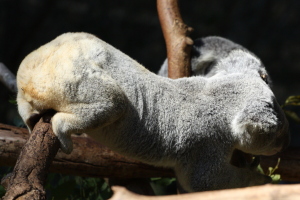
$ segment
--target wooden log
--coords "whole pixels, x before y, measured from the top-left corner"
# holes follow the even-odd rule
[[[74,150],[70,155],[65,154],[59,150],[50,169],[51,172],[57,172],[72,175],[96,177],[109,177],[132,178],[166,177],[174,177],[173,170],[155,167],[124,157],[110,150],[106,147],[96,142],[84,134],[83,136],[71,136],[74,143]],[[3,124],[0,123],[0,166],[14,166],[22,148],[29,136],[27,129]],[[284,151],[274,156],[265,156],[261,158],[261,164],[264,170],[267,171],[268,167],[274,167],[276,164],[279,157],[281,158],[279,166],[275,173],[280,175],[284,181],[300,181],[300,147],[291,147]]]
[[[65,154],[59,150],[50,168],[50,172],[54,172],[72,175],[95,177],[108,177],[131,178],[169,177],[173,177],[174,173],[169,169],[155,167],[130,159],[124,157],[110,150],[106,147],[96,142],[87,136],[72,136],[74,147],[73,151],[70,155]],[[19,128],[3,124],[0,124],[0,165],[5,166],[14,166],[22,148],[29,136],[29,134],[27,130],[23,128]]]
[[[300,199],[300,184],[296,184],[294,185],[269,185],[257,186],[245,188],[233,189],[214,191],[201,192],[177,195],[161,196],[146,196],[138,195],[128,191],[124,188],[115,186],[112,188],[114,192],[113,197],[109,200],[293,200]]]
[[[106,147],[96,142],[84,134],[83,136],[71,136],[74,143],[74,150],[70,155],[65,154],[59,150],[50,169],[51,172],[56,172],[72,175],[96,177],[109,177],[132,178],[166,177],[174,177],[173,170],[155,167],[124,157],[110,150]],[[29,136],[27,129],[3,124],[0,123],[0,166],[14,166],[22,148]],[[300,181],[300,147],[291,147],[284,151],[274,156],[265,156],[261,158],[261,164],[265,172],[270,167],[274,167],[276,164],[279,157],[281,158],[279,166],[275,173],[280,175],[284,181]]]

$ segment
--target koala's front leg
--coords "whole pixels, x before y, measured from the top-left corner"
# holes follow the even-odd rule
[[[85,120],[82,120],[82,116],[71,113],[69,113],[57,112],[53,117],[51,121],[52,125],[53,131],[56,135],[58,138],[60,142],[60,146],[63,152],[67,153],[68,154],[72,152],[73,148],[73,144],[71,138],[71,134],[74,133],[80,133],[85,127]]]
[[[58,112],[53,116],[52,121],[52,125],[54,133],[56,134],[61,143],[61,149],[66,153],[71,153],[73,144],[72,146],[71,133],[79,133],[88,132],[105,126],[114,122],[121,117],[125,110],[127,106],[125,99],[122,94],[118,94],[118,98],[111,98],[106,97],[104,92],[102,96],[99,100],[99,102],[89,103],[75,103],[68,105],[65,112]]]

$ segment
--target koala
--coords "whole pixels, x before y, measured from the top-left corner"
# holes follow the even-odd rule
[[[280,151],[287,146],[289,139],[287,121],[266,80],[268,75],[260,60],[243,48],[233,48],[217,61],[211,77],[196,76],[174,80],[154,74],[126,55],[93,35],[86,33],[65,33],[29,54],[22,62],[17,73],[17,81],[18,91],[17,100],[19,113],[31,132],[35,123],[33,118],[50,110],[56,111],[51,121],[53,130],[60,141],[62,150],[67,153],[72,152],[72,141],[70,135],[74,133],[86,133],[91,137],[115,151],[123,155],[152,165],[173,168],[180,185],[188,192],[233,188],[264,184],[270,181],[269,177],[259,174],[251,167],[237,167],[231,164],[233,152],[237,150],[246,154],[257,155],[273,155]]]

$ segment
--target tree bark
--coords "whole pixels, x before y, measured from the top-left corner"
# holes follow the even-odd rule
[[[169,169],[155,167],[127,158],[116,153],[103,146],[85,135],[81,136],[72,136],[72,138],[74,149],[72,153],[68,155],[59,150],[50,167],[50,172],[61,173],[71,175],[95,177],[130,178],[140,178],[163,177],[174,177],[173,171]],[[5,166],[14,166],[16,162],[21,150],[29,136],[27,129],[3,124],[0,123],[0,165]]]
[[[33,131],[28,140],[22,149],[18,160],[16,164],[12,173],[2,179],[1,184],[5,187],[7,191],[3,199],[4,200],[24,199],[28,200],[37,199],[46,199],[46,195],[43,187],[48,171],[48,169],[60,146],[58,139],[54,134],[51,127],[50,120],[52,116],[45,115],[36,125]]]
[[[267,185],[259,186],[244,188],[224,190],[202,192],[186,194],[177,195],[161,196],[144,196],[135,194],[121,187],[113,187],[114,195],[110,200],[221,200],[219,199],[226,200],[293,200],[300,199],[300,184],[296,184],[294,185]]]
[[[188,35],[192,32],[192,28],[187,26],[183,21],[180,13],[178,4],[178,0],[157,0],[157,7],[159,19],[162,29],[163,33],[166,43],[168,62],[168,74],[169,78],[173,78],[174,79],[184,77],[189,77],[191,73],[190,66],[190,55],[193,43],[193,41]]]
[[[59,150],[50,169],[51,172],[57,172],[66,174],[82,176],[101,177],[139,178],[162,177],[174,177],[174,173],[169,169],[154,167],[122,156],[112,151],[84,135],[85,136],[71,136],[74,143],[74,150],[70,155],[65,154]],[[0,165],[5,166],[14,166],[21,150],[29,136],[27,129],[15,127],[10,125],[0,124]],[[261,158],[261,165],[265,171],[270,167],[274,167],[276,165],[278,158],[281,158],[279,167],[274,173],[279,174],[284,181],[300,181],[300,148],[291,147],[283,152],[272,156],[265,156]]]

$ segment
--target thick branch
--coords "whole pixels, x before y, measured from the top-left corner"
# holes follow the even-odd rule
[[[252,187],[237,189],[224,190],[216,191],[212,191],[197,193],[184,194],[180,195],[160,196],[157,197],[153,196],[147,197],[149,196],[144,196],[135,194],[121,187],[113,187],[114,194],[111,200],[221,200],[219,199],[226,200],[267,200],[265,199],[272,200],[291,200],[300,199],[300,184],[295,185],[268,185]]]
[[[68,155],[60,151],[57,154],[50,168],[50,172],[55,172],[73,175],[83,176],[100,177],[138,178],[163,177],[174,177],[173,173],[170,169],[158,168],[126,158],[112,151],[96,142],[88,137],[76,136],[72,137],[74,148],[72,153]],[[23,128],[19,128],[12,126],[0,124],[0,164],[6,166],[14,166],[22,147],[25,143],[29,135],[27,130]]]
[[[173,177],[174,175],[172,171],[167,169],[159,168],[144,164],[143,163],[126,158],[112,151],[96,142],[88,137],[77,136],[73,136],[72,139],[74,143],[74,150],[71,154],[67,155],[59,151],[52,164],[49,171],[82,176],[105,177],[136,178],[163,177]],[[25,143],[28,137],[28,132],[26,129],[2,124],[0,124],[0,164],[6,166],[14,166],[21,148]],[[283,180],[288,181],[300,181],[300,148],[290,148],[285,151],[274,156],[266,157],[262,157],[261,164],[264,169],[275,166],[279,157],[282,158],[278,168],[275,172],[276,174],[280,174]]]
[[[1,183],[4,185],[7,191],[3,199],[3,200],[18,199],[46,199],[45,192],[43,187],[47,175],[48,169],[60,146],[58,139],[54,134],[51,127],[50,120],[52,116],[47,116],[38,122],[28,140],[22,149],[20,155],[13,171],[10,175],[4,178]]]
[[[159,18],[166,43],[167,50],[168,64],[168,73],[169,77],[174,79],[184,77],[190,76],[190,54],[193,43],[192,39],[187,36],[192,32],[193,29],[185,24],[184,23],[180,14],[178,4],[178,0],[157,0],[157,7]]]
[[[4,64],[0,62],[0,81],[11,91],[15,93],[17,92],[16,79],[15,75],[11,73],[11,72]]]

